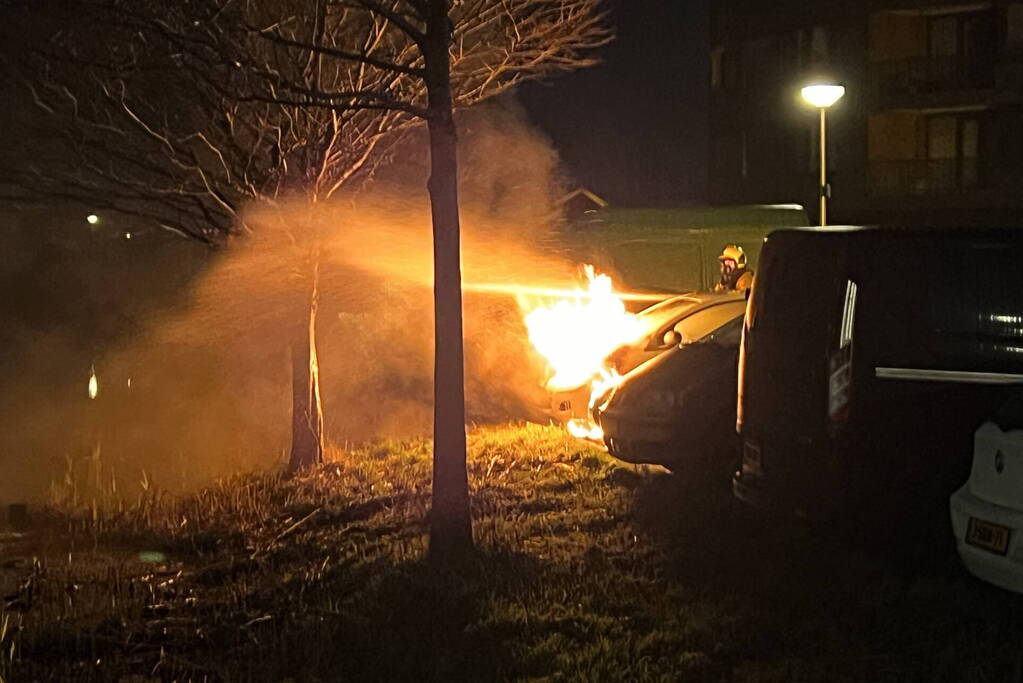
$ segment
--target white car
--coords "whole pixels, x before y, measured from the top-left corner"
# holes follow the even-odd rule
[[[994,420],[985,423],[975,432],[973,464],[970,477],[966,484],[952,495],[950,501],[951,519],[958,552],[967,569],[981,579],[1012,591],[1023,592],[1023,391],[1003,406]]]

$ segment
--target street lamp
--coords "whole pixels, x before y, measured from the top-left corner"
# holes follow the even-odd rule
[[[801,95],[806,102],[819,110],[820,118],[820,226],[827,225],[827,200],[829,192],[827,180],[826,153],[826,111],[840,99],[845,93],[845,87],[835,84],[812,84],[802,88]]]

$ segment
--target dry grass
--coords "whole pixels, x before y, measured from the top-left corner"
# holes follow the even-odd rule
[[[1020,650],[1005,646],[1023,638],[1023,606],[1015,599],[943,566],[923,575],[900,573],[885,563],[750,515],[732,502],[725,488],[625,467],[548,427],[511,426],[471,431],[470,465],[478,554],[462,563],[442,566],[424,560],[430,475],[428,442],[383,443],[344,454],[306,476],[287,480],[273,473],[233,478],[183,500],[148,491],[130,505],[84,505],[75,513],[58,516],[32,549],[38,562],[25,549],[0,572],[14,589],[0,618],[0,680],[721,680],[748,681],[830,680],[1020,680]]]

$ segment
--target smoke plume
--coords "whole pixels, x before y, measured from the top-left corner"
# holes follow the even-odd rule
[[[337,445],[430,434],[432,412],[432,251],[425,154],[403,154],[366,184],[329,202],[312,205],[299,197],[270,206],[247,206],[242,219],[248,231],[214,253],[190,247],[186,258],[173,240],[159,239],[123,258],[111,258],[79,274],[89,282],[104,277],[109,290],[121,292],[130,282],[132,306],[97,295],[97,286],[60,291],[58,307],[36,300],[32,310],[51,305],[53,316],[72,315],[87,303],[93,320],[120,320],[109,333],[82,343],[89,320],[33,328],[19,320],[16,359],[4,364],[10,389],[0,408],[5,427],[0,501],[42,498],[50,481],[88,480],[88,486],[132,491],[144,480],[173,490],[190,487],[215,477],[282,462],[290,441],[291,377],[288,347],[307,314],[312,272],[318,272],[320,293],[317,338],[327,439]],[[558,210],[558,160],[548,141],[532,131],[516,108],[505,105],[468,113],[461,121],[461,172],[467,409],[470,422],[544,418],[544,366],[529,346],[514,295],[475,291],[472,284],[561,286],[574,282],[578,265],[562,244]],[[95,401],[87,398],[84,383],[94,365],[101,389]],[[49,368],[52,390],[39,390],[38,377]],[[417,132],[407,142],[408,149],[426,149]],[[132,278],[118,275],[132,268]]]

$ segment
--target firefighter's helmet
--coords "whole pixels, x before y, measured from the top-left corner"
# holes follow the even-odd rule
[[[734,261],[737,267],[741,268],[746,266],[747,260],[744,250],[739,245],[727,245],[723,250],[721,255],[719,257],[719,261],[731,260]]]

